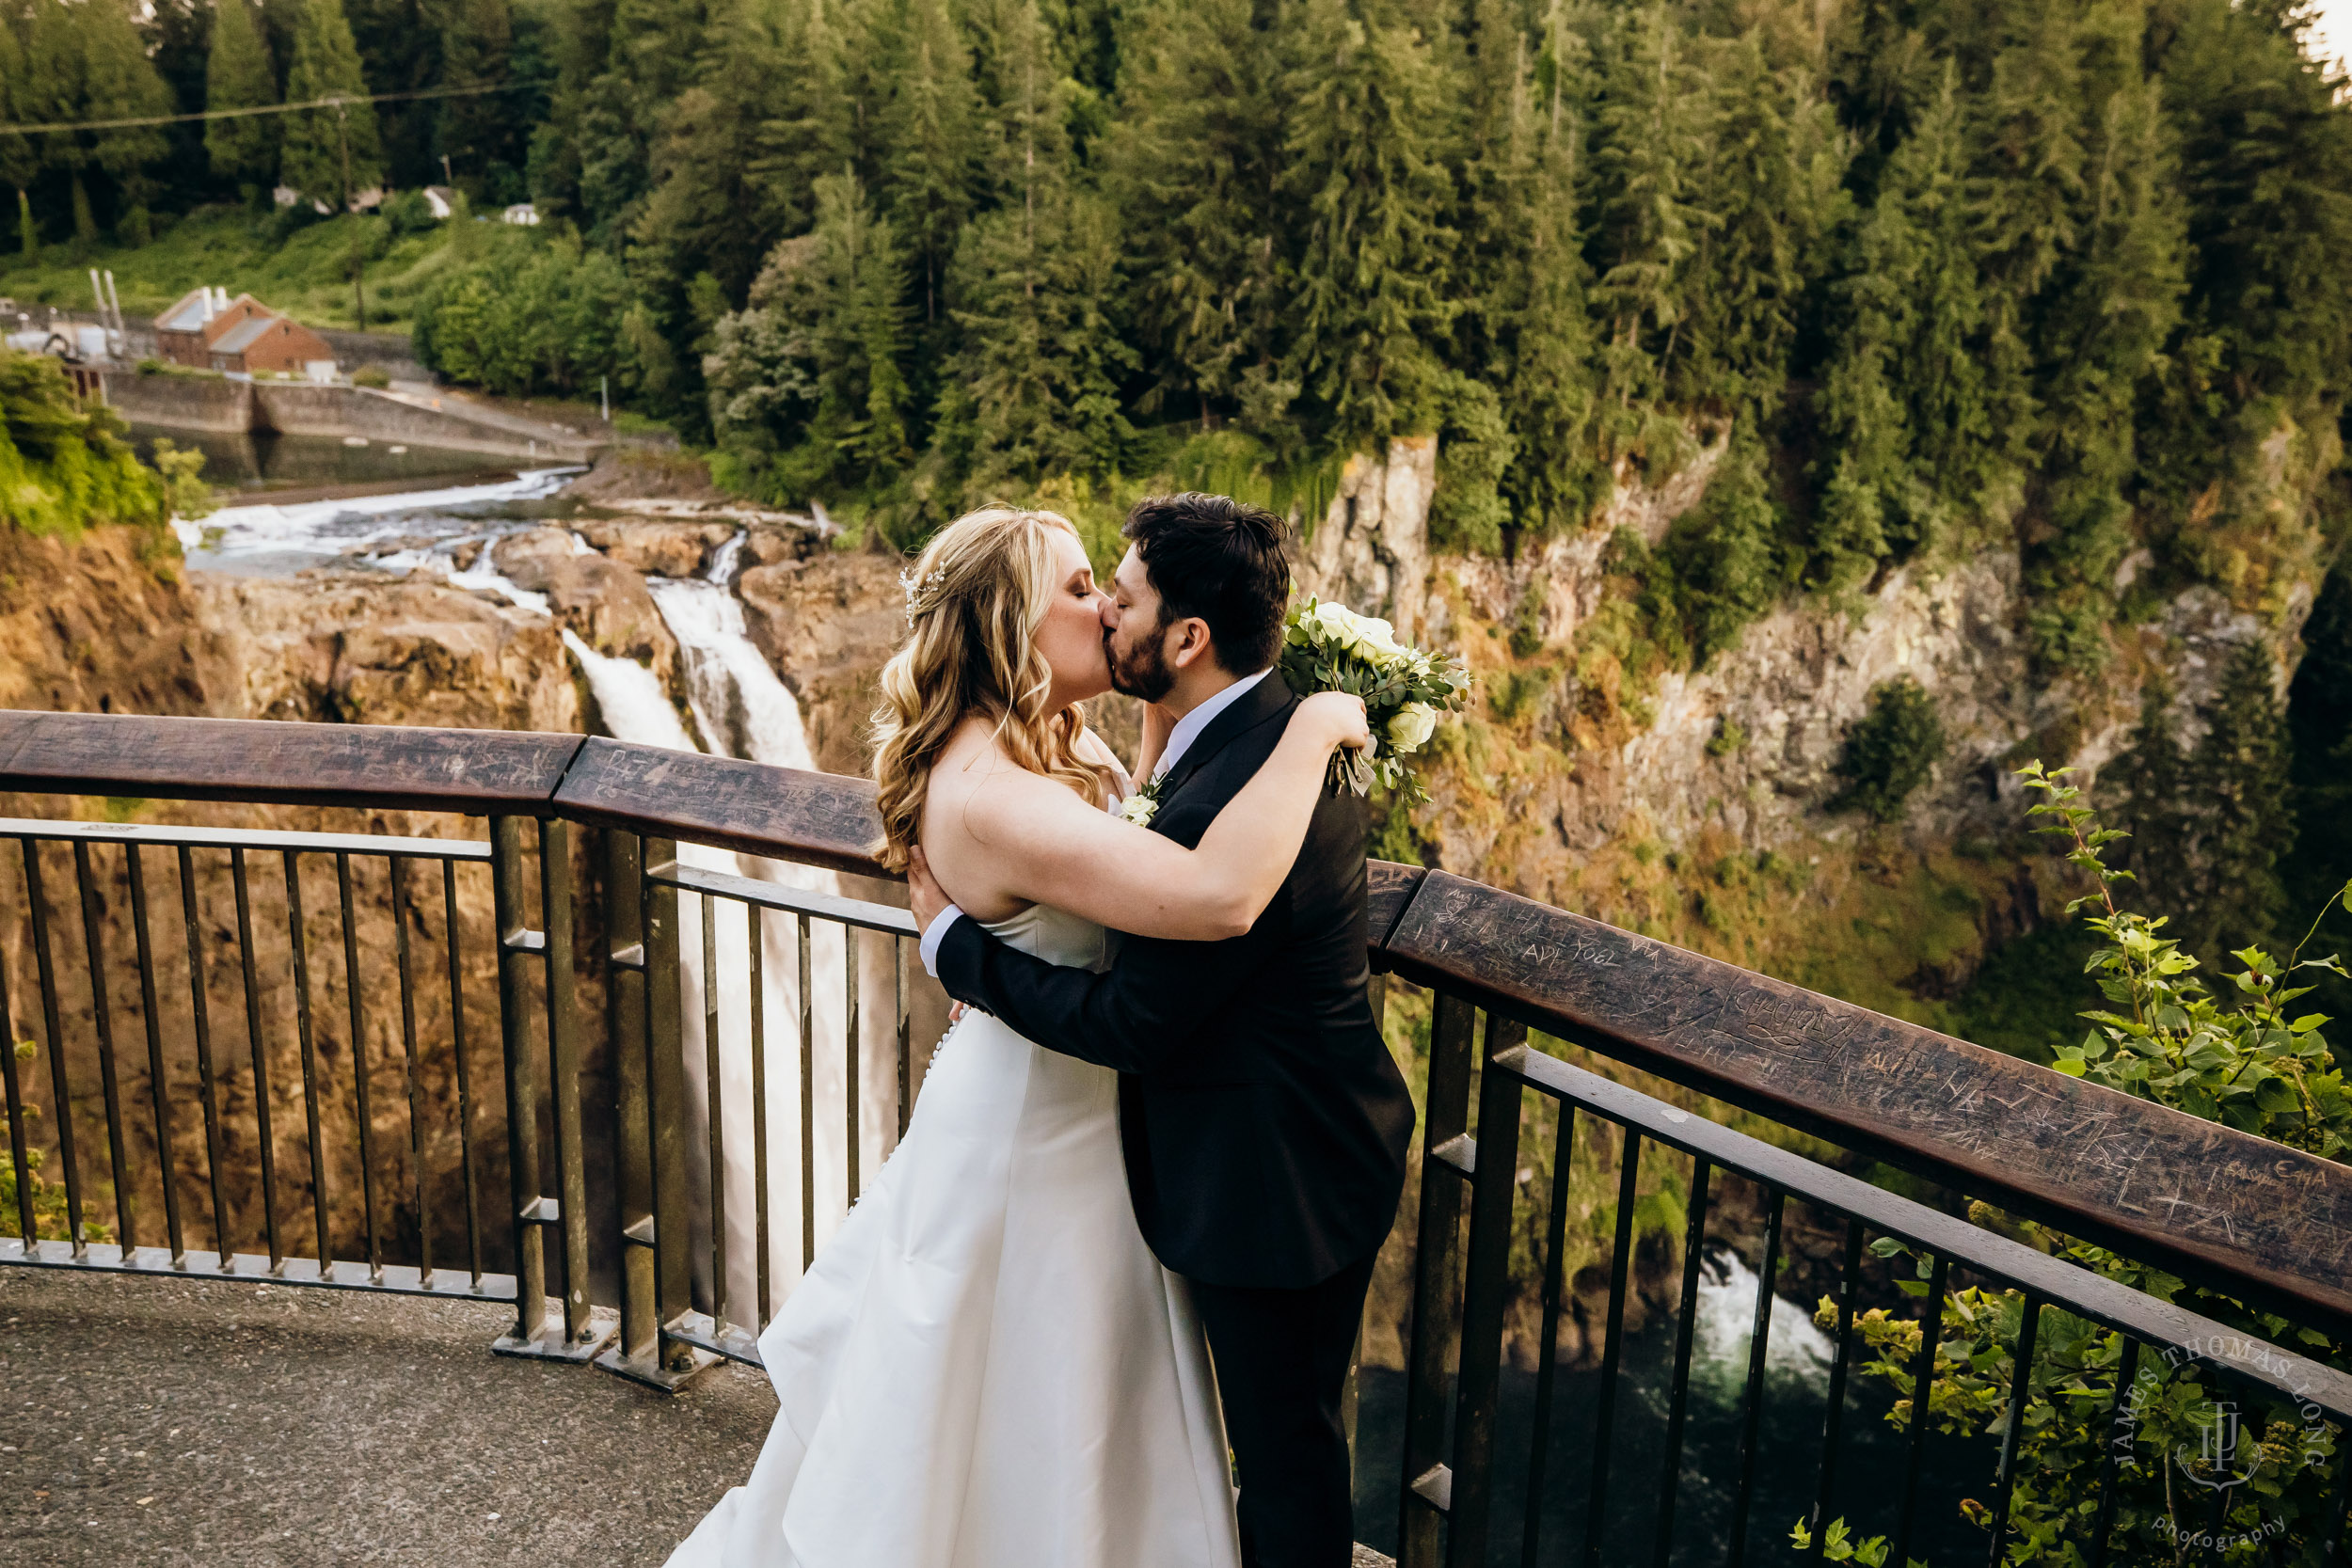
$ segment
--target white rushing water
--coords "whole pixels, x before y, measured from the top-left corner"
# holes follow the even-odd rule
[[[815,769],[798,701],[751,639],[733,582],[746,536],[739,532],[719,549],[700,579],[648,578],[647,589],[679,645],[692,718],[707,751],[779,767]],[[798,949],[794,918],[771,912],[761,917],[762,996],[766,1033],[771,1274],[775,1300],[787,1292],[803,1259]],[[726,1161],[730,1317],[755,1322],[755,1192],[747,908],[726,902],[717,914],[720,1091]],[[846,1211],[847,1075],[845,932],[833,923],[814,923],[810,937],[816,1243],[827,1240]],[[896,1120],[895,1037],[872,1024],[889,1014],[888,966],[871,962],[884,945],[874,940],[861,955],[862,991],[875,1002],[862,1010],[859,1140],[862,1173],[872,1173]],[[707,1077],[699,909],[682,911],[681,940],[698,957],[688,980],[688,1079],[698,1122],[707,1126]],[[834,873],[755,856],[720,856],[742,875],[831,895],[842,891]],[[698,1200],[707,1203],[706,1177],[697,1165]]]
[[[652,669],[597,652],[567,627],[562,639],[593,691],[607,733],[620,741],[807,769],[815,768],[797,699],[752,641],[733,583],[746,536],[739,532],[699,579],[647,578],[646,587],[679,647],[689,704],[683,714]],[[491,538],[461,572],[450,553],[458,542],[532,524],[494,521],[501,505],[550,497],[577,469],[541,469],[502,483],[285,505],[260,503],[225,509],[199,527],[182,526],[193,567],[276,576],[324,563],[378,541],[407,538],[415,543],[373,562],[384,571],[437,570],[461,588],[491,592],[537,615],[550,613],[546,594],[518,587],[495,567]],[[772,912],[761,917],[771,1301],[781,1302],[797,1280],[803,1259],[799,966],[794,919]],[[757,1320],[749,938],[746,906],[729,900],[719,905],[715,935],[730,1319],[748,1327]],[[812,922],[811,943],[816,1244],[827,1240],[846,1211],[846,1006],[842,927]],[[864,945],[860,1141],[862,1171],[869,1180],[894,1138],[898,1114],[888,944],[871,938]],[[696,1154],[707,1148],[708,1092],[701,899],[680,897],[686,1066]],[[686,864],[830,895],[841,892],[834,873],[689,844],[679,850]],[[707,1222],[711,1199],[707,1159],[690,1157],[694,1206]],[[710,1301],[711,1259],[700,1244],[693,1259],[698,1298]],[[576,551],[596,553],[575,533]]]
[[[1693,1338],[1693,1376],[1721,1382],[1744,1380],[1750,1357],[1760,1277],[1734,1252],[1720,1247],[1708,1253],[1702,1269]],[[1766,1358],[1767,1375],[1814,1386],[1824,1384],[1835,1356],[1835,1345],[1804,1307],[1777,1293],[1772,1300]]]
[[[173,525],[193,568],[246,574],[288,575],[306,566],[322,564],[359,546],[409,534],[445,534],[454,539],[473,530],[481,509],[549,497],[581,470],[575,467],[528,470],[508,481],[420,492],[282,504],[261,500],[223,508],[200,522],[178,521]],[[389,559],[383,564],[393,569],[424,563],[421,557]]]

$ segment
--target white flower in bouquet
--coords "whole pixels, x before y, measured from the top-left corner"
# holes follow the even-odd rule
[[[1434,732],[1438,712],[1426,703],[1412,701],[1397,711],[1385,727],[1385,736],[1393,751],[1399,753],[1408,753],[1416,751],[1428,740]]]
[[[1327,690],[1347,691],[1363,699],[1375,744],[1367,752],[1343,752],[1333,760],[1333,787],[1344,784],[1364,795],[1374,781],[1403,789],[1408,800],[1425,799],[1425,791],[1408,770],[1403,757],[1428,743],[1440,712],[1458,708],[1470,684],[1462,663],[1398,642],[1391,623],[1310,596],[1292,608],[1280,664],[1286,683],[1302,695]]]

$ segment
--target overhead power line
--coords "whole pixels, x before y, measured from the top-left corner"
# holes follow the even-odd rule
[[[344,108],[353,105],[473,96],[525,89],[534,84],[508,83],[471,87],[428,88],[371,95],[340,95],[300,103],[260,105],[193,113],[87,121],[31,124],[0,124],[0,135],[24,135],[139,128],[266,115]]]

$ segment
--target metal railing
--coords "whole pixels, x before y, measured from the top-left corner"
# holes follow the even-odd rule
[[[516,1316],[499,1351],[584,1361],[668,1388],[722,1356],[756,1363],[758,1330],[906,1121],[920,1087],[903,910],[725,870],[691,846],[873,877],[871,788],[861,782],[564,736],[0,713],[0,790],[457,813],[487,819],[486,841],[11,820],[18,886],[0,879],[0,1034],[36,1048],[4,1056],[17,1229],[31,1238],[48,1158],[63,1178],[63,1239],[0,1243],[0,1260],[509,1300]],[[2327,1359],[2352,1332],[2352,1170],[1442,873],[1375,864],[1374,968],[1428,994],[1428,1047],[1396,1477],[1400,1558],[1413,1568],[1555,1561],[1747,1561],[1802,1522],[1819,1556],[1832,1519],[1879,1520],[1893,1560],[1959,1560],[1942,1501],[1946,1292],[1964,1278],[2019,1294],[1971,1555],[2005,1561],[2029,1420],[2054,1374],[2123,1434],[2139,1381],[2240,1386],[2254,1409],[2302,1412],[2320,1499],[2256,1544],[2260,1561],[2344,1562],[2352,1379]],[[1790,1394],[1768,1376],[1775,1291],[1800,1212],[1831,1235],[1828,1386],[1798,1413],[1811,1453],[1801,1519],[1758,1488]],[[1694,1307],[1732,1195],[1761,1227],[1730,1450],[1703,1477],[1692,1470]],[[2177,1275],[2208,1316],[1721,1123],[1737,1115],[1792,1129]],[[1916,1318],[1897,1453],[1857,1449],[1863,1306],[1874,1292]],[[1662,1381],[1636,1386],[1626,1360],[1644,1288],[1643,1188],[1665,1176],[1683,1196],[1677,1234],[1664,1238],[1675,1338]],[[2107,1446],[2083,1509],[2031,1549],[2130,1562],[2128,1501],[2148,1469],[2122,1440]],[[1531,1029],[1707,1097],[1715,1120],[1531,1047]],[[1875,1274],[1876,1242],[1911,1252],[1925,1283],[1899,1296]],[[1615,1193],[1585,1235],[1569,1228],[1578,1171]],[[1558,1347],[1569,1315],[1598,1361],[1568,1388]],[[1503,1385],[1532,1316],[1533,1369],[1518,1415]],[[1618,1441],[1636,1423],[1658,1427],[1654,1456]],[[1581,1472],[1564,1487],[1554,1456],[1572,1436]],[[1703,1521],[1690,1497],[1701,1479],[1723,1497]],[[124,1043],[144,1037],[145,1093]],[[819,1152],[838,1131],[838,1186]]]

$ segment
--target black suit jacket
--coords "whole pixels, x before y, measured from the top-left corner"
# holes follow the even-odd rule
[[[1143,1236],[1168,1268],[1210,1285],[1298,1289],[1318,1283],[1378,1247],[1394,1219],[1416,1112],[1368,1005],[1366,808],[1353,794],[1320,799],[1302,849],[1271,904],[1246,935],[1215,943],[1127,937],[1107,974],[1052,965],[1009,947],[969,918],[953,923],[939,950],[938,974],[950,995],[993,1014],[1035,1043],[1120,1070],[1121,1127],[1130,1186]],[[1274,673],[1208,724],[1165,780],[1152,828],[1190,847],[1273,752],[1298,700]]]

